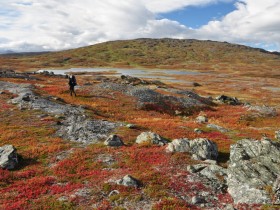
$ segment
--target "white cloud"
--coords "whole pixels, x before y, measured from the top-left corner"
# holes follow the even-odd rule
[[[221,2],[232,2],[235,0],[142,0],[146,6],[149,10],[155,13],[163,13],[170,12],[172,11],[181,9],[188,6],[201,6],[205,5],[210,4]]]
[[[191,5],[197,6],[220,2],[229,2],[234,0],[139,0],[101,0],[50,0],[46,1],[38,0],[6,0],[0,2],[0,50],[30,51],[55,50],[73,48],[110,40],[139,38],[142,37],[159,38],[163,37],[209,39],[235,42],[240,43],[249,43],[256,44],[263,43],[263,46],[271,46],[279,50],[280,38],[280,0],[243,0],[236,4],[236,10],[228,14],[221,20],[212,21],[199,29],[195,30],[189,28],[175,21],[165,19],[157,20],[158,14],[178,10]]]
[[[201,27],[197,32],[201,35],[205,34],[202,38],[212,38],[218,40],[230,41],[234,42],[243,43],[251,43],[251,45],[260,46],[267,46],[271,45],[278,46],[278,50],[280,50],[280,0],[268,0],[264,1],[258,0],[243,0],[237,3],[236,2],[237,9],[225,16],[222,20],[218,21],[213,21],[209,22],[206,26]],[[258,43],[262,43],[261,45]]]

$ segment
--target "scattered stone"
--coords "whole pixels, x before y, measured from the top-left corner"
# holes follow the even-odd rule
[[[129,175],[124,176],[122,179],[116,181],[116,182],[118,185],[122,185],[132,187],[138,187],[140,186],[140,182],[136,179]]]
[[[206,202],[204,198],[197,196],[193,196],[191,202],[193,204],[201,204]]]
[[[147,143],[156,144],[162,146],[168,143],[168,140],[165,139],[159,135],[155,133],[151,132],[144,132],[140,134],[136,139],[136,143],[140,144],[143,143]]]
[[[235,97],[231,97],[224,95],[223,95],[216,97],[215,100],[220,103],[232,105],[239,105],[242,103]]]
[[[195,128],[194,131],[195,133],[199,134],[203,133],[203,130],[199,129],[200,128]]]
[[[12,170],[13,169],[17,166],[18,162],[18,158],[15,147],[11,145],[5,145],[1,147],[0,148],[0,167],[4,169]]]
[[[218,156],[218,150],[217,145],[213,142],[207,139],[203,138],[199,138],[192,140],[191,141],[185,138],[183,139],[176,139],[169,143],[165,150],[168,152],[187,152],[191,154],[193,159],[198,160],[205,160],[207,159],[216,160]]]
[[[137,125],[133,124],[127,124],[126,127],[132,129],[136,129],[137,127]]]
[[[260,204],[269,204],[273,203],[271,199],[274,195],[276,200],[280,198],[276,191],[273,196],[268,189],[273,187],[273,186],[276,181],[279,174],[280,164],[280,146],[279,142],[274,142],[267,140],[260,141],[247,139],[244,139],[231,146],[230,151],[230,160],[228,168],[228,176],[227,180],[228,186],[228,191],[233,198],[235,203]]]
[[[105,140],[104,145],[109,146],[116,147],[123,146],[124,144],[122,140],[119,136],[115,135],[111,135]]]
[[[275,132],[275,138],[276,140],[280,140],[280,130],[276,131]]]
[[[217,130],[223,133],[229,132],[229,130],[220,126],[213,124],[209,124],[205,127]]]
[[[199,116],[196,118],[196,122],[199,123],[207,123],[208,122],[208,118],[205,116]]]

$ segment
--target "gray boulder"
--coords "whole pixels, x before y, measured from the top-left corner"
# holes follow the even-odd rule
[[[166,148],[166,151],[169,152],[189,152],[191,151],[190,144],[189,145],[190,140],[186,138],[182,138],[184,139],[176,139],[171,142],[171,144],[170,142]]]
[[[140,144],[143,143],[147,143],[156,144],[162,146],[168,143],[168,141],[159,135],[155,133],[151,132],[144,132],[140,134],[136,139],[136,143]]]
[[[193,159],[198,160],[205,160],[207,159],[216,160],[218,156],[218,149],[216,143],[213,142],[205,138],[198,138],[191,141],[190,142],[191,153],[193,154],[192,157]]]
[[[224,104],[235,105],[239,105],[242,103],[235,97],[231,97],[224,95],[222,95],[217,97],[216,96],[215,100],[220,103]]]
[[[119,136],[115,135],[110,135],[105,141],[104,143],[105,145],[114,147],[123,146],[124,144],[122,140]]]
[[[138,187],[140,186],[140,182],[136,179],[129,175],[124,176],[122,179],[116,181],[116,182],[118,185],[122,185],[132,187]]]
[[[205,160],[207,159],[216,160],[218,156],[218,150],[217,145],[213,142],[205,138],[199,138],[192,140],[191,141],[185,138],[183,139],[176,139],[169,143],[165,150],[168,152],[187,152],[191,154],[193,159],[198,160]]]
[[[207,123],[208,122],[208,118],[205,116],[199,116],[196,118],[196,122],[199,123]]]
[[[206,127],[208,128],[217,130],[223,133],[229,132],[229,130],[220,126],[213,124],[208,124]]]
[[[18,163],[18,157],[16,151],[16,149],[11,145],[5,145],[1,147],[0,148],[0,166],[1,168],[10,170],[15,168]]]
[[[228,170],[227,185],[228,183],[228,191],[233,198],[235,203],[260,204],[272,204],[272,197],[276,195],[276,200],[279,199],[279,193],[277,196],[276,191],[271,192],[267,189],[272,189],[280,173],[280,144],[269,140],[258,141],[256,140],[244,139],[233,145],[231,145],[230,154],[230,160]]]

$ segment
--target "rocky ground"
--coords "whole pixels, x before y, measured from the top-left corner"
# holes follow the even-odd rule
[[[280,204],[280,134],[278,109],[272,106],[262,106],[243,101],[221,94],[217,97],[201,96],[193,90],[172,86],[156,81],[149,81],[127,76],[115,77],[78,77],[77,97],[70,97],[67,88],[67,81],[61,77],[49,74],[28,76],[10,72],[3,74],[0,83],[1,120],[0,149],[0,209],[44,209],[48,207],[55,209],[227,209],[277,209]]]

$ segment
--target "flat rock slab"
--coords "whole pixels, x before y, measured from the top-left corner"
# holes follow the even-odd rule
[[[230,163],[228,169],[228,176],[227,181],[228,187],[228,191],[233,198],[235,203],[260,204],[271,204],[273,200],[279,200],[279,194],[275,191],[271,191],[267,189],[273,189],[280,173],[280,143],[274,142],[267,140],[257,141],[259,140],[244,139],[233,145],[231,145],[230,154]]]
[[[121,123],[117,123],[101,120],[96,120],[91,118],[87,116],[85,110],[81,107],[77,107],[66,104],[57,100],[52,97],[44,98],[39,95],[34,94],[33,90],[33,86],[24,84],[17,84],[6,82],[0,82],[0,90],[7,90],[18,95],[10,101],[16,104],[22,109],[40,110],[46,113],[54,116],[57,115],[63,116],[63,120],[59,124],[57,135],[65,139],[82,143],[86,144],[97,143],[102,140],[104,140],[112,133],[114,129],[122,125]]]

